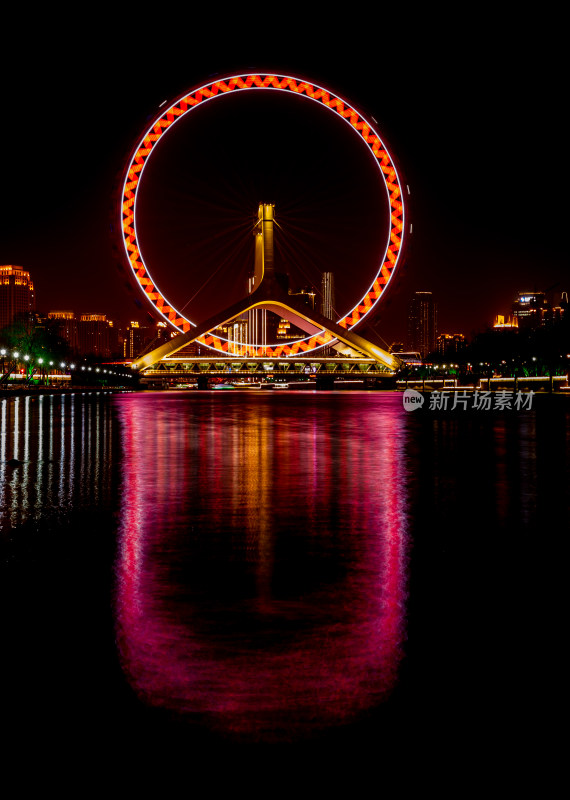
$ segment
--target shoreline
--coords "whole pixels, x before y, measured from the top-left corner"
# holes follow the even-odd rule
[[[143,387],[100,387],[79,386],[75,387],[52,387],[0,388],[0,399],[30,396],[88,394],[107,394],[145,392],[192,393],[212,392],[221,393],[212,387],[206,389],[190,388],[177,389],[173,388]],[[421,386],[416,383],[407,386],[391,387],[355,387],[345,388],[335,387],[330,389],[313,387],[299,388],[275,389],[269,386],[263,390],[263,393],[278,391],[279,393],[288,392],[302,393],[318,391],[347,392],[347,391],[367,393],[384,392],[403,394],[407,391],[412,389],[420,394],[429,396],[434,391],[450,395],[460,393],[489,392],[493,395],[505,392],[505,388],[494,388],[490,390],[470,386],[442,387]],[[535,390],[530,388],[519,388],[523,395],[533,391],[533,397],[544,396],[570,397],[570,387],[566,386],[550,390],[542,387]],[[259,392],[261,390],[242,386],[225,389],[225,393]],[[506,391],[516,393],[514,389],[507,389]]]

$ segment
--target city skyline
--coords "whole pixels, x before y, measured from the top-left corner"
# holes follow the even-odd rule
[[[0,329],[22,321],[22,312],[26,315],[32,313],[38,318],[78,320],[93,316],[104,317],[119,330],[142,326],[151,328],[159,325],[165,328],[170,327],[156,314],[153,318],[145,308],[135,308],[135,312],[128,317],[123,314],[114,318],[102,308],[85,308],[78,310],[65,305],[65,297],[58,308],[46,308],[40,303],[36,308],[36,296],[33,286],[33,277],[19,265],[0,265],[0,270],[10,274],[13,284],[13,273],[24,274],[31,287],[31,295],[33,307],[27,303],[9,318],[5,307],[5,318]],[[476,335],[510,322],[526,312],[518,310],[523,299],[523,306],[535,303],[534,298],[539,298],[543,310],[539,317],[542,323],[553,314],[560,310],[560,304],[567,305],[567,290],[552,292],[556,302],[550,303],[545,292],[517,291],[512,298],[512,302],[498,313],[493,313],[492,322],[473,334]],[[289,286],[289,294],[301,296],[310,295],[315,308],[317,303],[325,317],[334,318],[333,308],[335,304],[330,298],[331,288],[334,299],[334,272],[322,273],[321,287],[305,286],[301,287]],[[413,346],[413,335],[410,330],[412,307],[419,295],[431,295],[436,308],[436,317],[439,311],[438,298],[428,291],[417,290],[411,292],[403,312],[406,318],[401,321],[406,327],[404,339],[408,350],[423,349]],[[436,319],[433,323],[433,342],[443,331]],[[471,338],[461,330],[453,331],[446,329],[445,335],[460,335],[467,341]],[[404,345],[395,339],[391,344]],[[282,337],[278,338],[294,338],[298,334]],[[425,354],[434,350],[428,348]]]
[[[441,329],[472,335],[491,325],[496,314],[507,313],[517,293],[524,291],[563,292],[567,265],[559,232],[563,205],[556,200],[563,189],[556,173],[558,124],[556,53],[542,61],[519,41],[510,40],[506,49],[498,34],[489,38],[485,58],[474,58],[479,50],[450,43],[435,53],[421,41],[402,74],[406,90],[376,80],[374,56],[340,59],[333,47],[300,47],[295,60],[278,47],[258,54],[256,67],[306,76],[330,85],[376,119],[410,186],[410,219],[413,229],[404,258],[372,321],[373,331],[388,343],[405,338],[406,307],[413,291],[432,291],[439,301]],[[166,63],[158,61],[148,76],[131,82],[127,96],[121,83],[110,80],[121,54],[111,46],[103,69],[96,70],[96,55],[88,49],[78,51],[68,40],[45,65],[46,79],[34,87],[34,113],[24,126],[5,125],[2,135],[5,150],[12,155],[6,167],[0,262],[20,265],[34,276],[39,307],[99,311],[124,323],[137,318],[142,325],[149,314],[142,296],[117,269],[118,256],[109,233],[110,207],[118,176],[146,117],[154,113],[163,100],[172,99],[212,73],[236,72],[245,66],[238,47],[196,53],[192,60],[173,57]],[[335,186],[325,185],[316,195],[309,174],[300,200],[309,237],[296,231],[294,209],[283,209],[291,222],[289,228],[312,259],[326,248],[321,238],[345,216],[348,238],[360,239],[361,231],[342,207],[332,202]],[[31,96],[31,78],[13,68],[7,71],[7,108],[18,109],[21,98]],[[541,110],[541,122],[532,129],[533,152],[541,153],[540,181],[533,173],[527,121]],[[232,203],[241,210],[245,224],[254,211],[246,202],[248,193],[236,185]],[[53,97],[53,86],[62,88],[67,121],[64,125]],[[548,197],[548,236],[542,231],[543,197]],[[95,135],[105,120],[113,120],[103,137]],[[41,181],[35,153],[41,140]],[[343,296],[337,277],[337,303]],[[84,87],[89,87],[89,103],[84,102]],[[314,164],[314,142],[307,163]],[[320,263],[321,272],[329,271],[329,263]],[[346,259],[332,271],[345,270]],[[41,60],[41,46],[34,57]]]

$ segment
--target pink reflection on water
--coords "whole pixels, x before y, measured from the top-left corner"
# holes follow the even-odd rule
[[[296,397],[295,408],[287,409],[286,398],[223,397],[146,395],[125,395],[119,401],[124,459],[116,608],[117,639],[125,674],[142,700],[236,734],[271,739],[293,738],[304,732],[352,720],[360,712],[380,704],[396,684],[405,629],[406,547],[404,432],[401,404],[392,401],[392,395],[346,395],[342,400],[325,395]]]

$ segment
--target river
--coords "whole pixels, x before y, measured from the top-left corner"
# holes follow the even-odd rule
[[[405,410],[398,392],[251,392],[234,390],[46,395],[1,399],[0,512],[2,558],[3,724],[16,747],[57,746],[85,748],[104,740],[107,746],[285,747],[306,752],[458,751],[535,736],[542,710],[555,704],[560,611],[555,567],[568,526],[570,455],[570,405],[566,396],[535,397],[534,407],[517,410]]]

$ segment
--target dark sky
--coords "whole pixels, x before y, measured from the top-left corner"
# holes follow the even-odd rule
[[[165,98],[171,100],[216,74],[270,70],[300,76],[328,86],[376,119],[410,186],[412,233],[405,259],[375,315],[375,333],[389,343],[405,336],[406,305],[413,290],[433,291],[439,307],[439,331],[471,333],[486,328],[496,313],[507,313],[518,290],[551,290],[551,299],[569,286],[567,248],[563,246],[567,174],[562,141],[566,86],[561,45],[562,20],[513,18],[503,23],[489,16],[467,17],[390,15],[381,4],[359,15],[322,18],[308,8],[285,11],[279,21],[251,11],[224,21],[210,11],[185,17],[163,14],[136,23],[114,13],[76,22],[52,17],[7,25],[1,50],[2,112],[2,207],[0,221],[0,262],[29,268],[35,283],[38,308],[102,312],[122,322],[148,317],[117,267],[110,232],[115,187],[134,141]],[[196,319],[224,297],[221,291],[238,292],[251,245],[248,229],[258,201],[275,201],[282,228],[281,255],[298,283],[333,264],[339,286],[338,311],[367,280],[368,259],[375,246],[374,191],[362,148],[306,107],[254,108],[243,103],[187,125],[156,160],[143,205],[147,260],[177,304],[186,304]],[[212,258],[226,264],[193,301],[192,296],[212,270]]]

